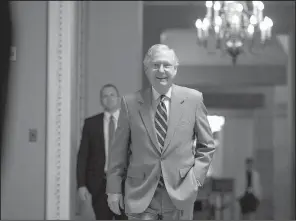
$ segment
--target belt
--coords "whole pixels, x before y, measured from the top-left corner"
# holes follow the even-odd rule
[[[161,175],[158,183],[158,187],[163,188],[165,185],[164,180],[162,175]],[[106,175],[104,172],[103,180],[106,181],[107,179]]]

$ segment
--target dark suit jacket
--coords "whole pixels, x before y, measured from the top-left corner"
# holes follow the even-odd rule
[[[103,125],[104,113],[100,113],[100,114],[90,117],[85,120],[82,132],[82,136],[79,149],[77,163],[77,183],[78,187],[86,186],[92,195],[97,194],[100,189],[104,177],[105,153],[105,149],[104,132]]]
[[[2,29],[2,37],[0,43],[0,99],[0,133],[1,131],[0,138],[0,147],[2,144],[2,137],[4,128],[5,112],[6,105],[7,99],[8,83],[10,71],[10,48],[12,44],[12,23],[10,7],[10,2],[8,1],[2,1],[0,4],[0,26]],[[1,159],[4,152],[2,154],[2,147],[1,150]]]

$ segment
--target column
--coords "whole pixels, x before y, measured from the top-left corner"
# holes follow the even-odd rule
[[[73,143],[73,135],[75,131],[75,117],[76,109],[74,104],[77,79],[76,80],[77,69],[75,61],[76,57],[76,24],[77,2],[67,1],[48,1],[48,40],[47,49],[48,53],[47,74],[47,141],[46,146],[47,150],[46,161],[47,166],[46,173],[46,220],[53,220],[58,219],[67,220],[71,219],[71,196],[71,186],[73,185],[71,181],[71,155]]]
[[[295,135],[294,137],[295,132],[295,21],[294,23],[294,24],[291,32],[289,38],[289,51],[288,72],[287,70],[288,76],[287,75],[288,82],[289,99],[288,102],[288,119],[290,131],[289,138],[290,136],[291,158],[291,183],[291,208],[290,206],[291,211],[290,216],[286,218],[293,219],[295,219],[295,165]]]

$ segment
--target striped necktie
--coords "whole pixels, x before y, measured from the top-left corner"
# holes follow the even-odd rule
[[[167,123],[168,119],[167,118],[167,111],[166,107],[164,103],[165,95],[161,95],[160,100],[160,102],[157,107],[155,117],[155,126],[157,137],[158,142],[161,148],[162,149],[163,149],[167,131],[168,128]]]

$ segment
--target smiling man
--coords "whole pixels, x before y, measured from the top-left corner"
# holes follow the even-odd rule
[[[199,188],[204,181],[215,150],[213,137],[207,117],[207,111],[204,105],[202,94],[198,91],[172,84],[177,73],[178,59],[174,51],[165,45],[158,44],[151,47],[146,54],[144,61],[145,72],[151,86],[136,93],[122,97],[121,108],[117,130],[109,154],[109,163],[107,175],[107,190],[109,207],[115,213],[120,214],[120,207],[125,206],[125,211],[129,219],[164,219],[187,220],[193,218],[193,207]],[[123,199],[121,189],[126,170],[125,190]],[[193,142],[197,138],[196,150],[192,150]]]

